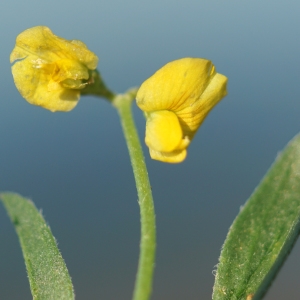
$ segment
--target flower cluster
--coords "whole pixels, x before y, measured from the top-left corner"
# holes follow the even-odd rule
[[[154,159],[170,163],[179,163],[185,159],[187,152],[186,150],[199,127],[209,112],[227,93],[226,89],[227,77],[217,73],[214,66],[211,61],[205,59],[195,58],[183,58],[169,63],[164,66],[142,84],[137,94],[137,106],[146,113],[146,134],[145,141],[150,151],[150,156]]]
[[[136,98],[138,107],[145,112],[146,120],[146,134],[145,141],[150,151],[150,156],[154,159],[171,163],[178,163],[185,159],[189,145],[199,127],[209,112],[227,93],[226,89],[227,77],[217,73],[211,61],[198,58],[184,58],[169,63],[164,66],[142,84],[138,91]],[[16,45],[11,54],[10,58],[14,80],[17,88],[21,94],[29,103],[43,107],[51,111],[69,111],[77,105],[80,96],[80,92],[89,82],[91,71],[96,69],[98,61],[97,56],[87,48],[85,44],[77,40],[68,41],[53,34],[49,28],[44,26],[38,26],[26,30],[19,35],[16,40]],[[112,97],[112,93],[104,89],[99,95]],[[97,89],[102,86],[98,84]]]
[[[16,86],[20,93],[29,103],[43,107],[51,111],[68,111],[74,108],[79,101],[80,93],[80,89],[84,88],[89,78],[89,70],[93,70],[97,68],[98,59],[96,55],[88,49],[83,42],[76,40],[69,41],[54,35],[50,29],[44,26],[38,26],[26,30],[19,35],[16,40],[16,45],[11,54],[9,62],[13,63],[12,70],[13,75]]]

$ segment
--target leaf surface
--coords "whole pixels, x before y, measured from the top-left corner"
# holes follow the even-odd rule
[[[17,194],[11,193],[1,193],[0,197],[18,234],[25,262],[30,284],[31,292],[34,300],[48,300],[52,299],[67,300],[75,299],[71,279],[63,259],[57,247],[56,241],[41,214],[36,208],[32,201],[28,200]]]
[[[273,280],[293,246],[299,234],[300,228],[300,134],[292,140],[278,157],[259,185],[241,210],[230,229],[222,249],[214,285],[213,300],[261,299]]]

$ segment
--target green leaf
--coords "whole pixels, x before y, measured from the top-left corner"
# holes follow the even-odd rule
[[[230,229],[222,249],[216,276],[213,295],[213,300],[236,299],[261,299],[282,265],[293,246],[299,234],[300,228],[300,135],[297,135],[278,157],[273,165],[240,212]]]
[[[33,299],[44,300],[54,299],[65,300],[74,299],[74,295],[72,283],[65,264],[61,255],[57,247],[55,239],[40,213],[37,210],[32,202],[14,193],[2,193],[0,197],[18,234],[22,249],[29,279],[31,291]]]

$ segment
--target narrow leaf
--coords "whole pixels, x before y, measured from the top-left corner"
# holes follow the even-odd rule
[[[277,273],[293,246],[299,234],[300,228],[300,134],[293,139],[279,156],[260,184],[242,209],[232,225],[222,249],[216,276],[213,295],[213,300],[261,299]]]
[[[23,253],[29,279],[31,291],[33,299],[44,300],[54,299],[65,300],[74,299],[74,295],[72,283],[65,264],[61,255],[57,247],[56,242],[49,228],[45,222],[42,216],[37,210],[32,202],[14,193],[2,193],[0,197],[9,215],[11,220],[14,225],[18,235]]]

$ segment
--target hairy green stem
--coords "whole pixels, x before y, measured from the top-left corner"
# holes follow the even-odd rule
[[[89,81],[87,85],[81,92],[82,95],[93,95],[105,98],[116,108],[119,114],[123,130],[129,153],[135,179],[138,196],[138,201],[140,208],[141,231],[140,252],[138,268],[133,296],[133,300],[146,300],[150,299],[151,293],[155,260],[156,242],[156,232],[154,207],[151,188],[144,158],[141,146],[133,119],[131,108],[131,104],[135,97],[137,92],[136,88],[131,89],[124,94],[116,95],[107,87],[101,77],[100,73],[97,70],[91,71]]]
[[[136,90],[134,89],[123,95],[118,95],[112,100],[112,104],[116,107],[120,116],[122,126],[130,157],[137,188],[138,196],[138,201],[140,208],[141,229],[140,254],[137,274],[133,297],[133,300],[148,300],[150,297],[152,289],[153,274],[155,261],[156,241],[155,213],[150,183],[142,150],[132,115],[131,106],[132,100],[135,98]]]

